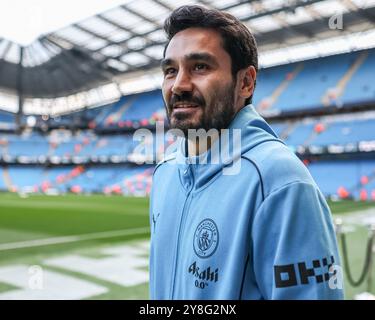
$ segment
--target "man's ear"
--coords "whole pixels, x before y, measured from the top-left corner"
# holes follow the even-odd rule
[[[251,96],[253,94],[255,81],[256,79],[256,71],[254,67],[255,66],[250,66],[244,69],[243,69],[238,72],[240,85],[239,92],[240,97],[245,99],[245,100]]]

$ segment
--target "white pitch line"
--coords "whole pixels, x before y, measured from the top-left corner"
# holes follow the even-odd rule
[[[49,245],[68,243],[90,240],[102,239],[120,236],[124,236],[142,234],[148,233],[150,231],[149,227],[145,227],[141,228],[137,228],[118,230],[86,234],[69,236],[57,237],[25,241],[9,243],[0,244],[0,251],[4,251],[8,250],[19,249],[34,247]]]

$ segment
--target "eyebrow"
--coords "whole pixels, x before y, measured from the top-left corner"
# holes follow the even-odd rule
[[[173,60],[168,58],[166,59],[162,59],[161,63],[160,64],[161,68],[164,69],[168,66],[173,64]]]
[[[184,56],[184,59],[188,61],[200,60],[215,65],[215,66],[219,64],[218,63],[217,61],[211,54],[203,52],[198,52],[196,53],[192,53]],[[175,60],[168,58],[167,59],[163,59],[161,62],[161,68],[164,69],[168,66],[173,64]]]

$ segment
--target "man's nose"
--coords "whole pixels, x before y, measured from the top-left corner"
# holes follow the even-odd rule
[[[175,81],[172,88],[172,93],[177,94],[175,95],[180,95],[184,92],[191,92],[193,87],[192,84],[191,79],[189,75],[186,71],[179,71],[175,79]]]

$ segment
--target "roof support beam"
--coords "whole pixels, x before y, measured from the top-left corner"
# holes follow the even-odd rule
[[[67,87],[77,86],[80,84],[80,80],[76,76],[77,74],[72,67],[71,64],[66,61],[61,61],[60,65],[65,72],[63,74],[63,78],[58,77],[55,72],[51,72],[48,68],[48,66],[44,64],[40,67],[42,68],[41,73],[44,73],[46,75],[45,78],[49,79],[49,77],[53,77],[52,78],[48,85],[51,89],[52,86],[51,92],[58,92],[61,86],[61,82],[64,82],[64,86]],[[43,38],[40,42],[43,47],[47,50],[51,50],[54,45],[53,43],[49,42],[44,39]],[[60,69],[56,61],[54,66],[52,66],[52,69]],[[51,93],[48,94],[52,96]],[[60,50],[62,49],[58,47]]]
[[[10,49],[12,45],[12,42],[10,41],[8,41],[8,43],[6,47],[1,55],[0,59],[5,59],[6,56]],[[3,41],[5,41],[4,39]]]
[[[103,39],[112,44],[118,46],[118,43],[110,40],[109,39],[98,34],[79,25],[80,24],[76,24],[73,26],[79,29],[92,35],[101,39]],[[154,58],[142,52],[140,53],[147,58],[149,60],[155,60]],[[112,58],[126,65],[130,66],[130,65],[117,58]]]
[[[114,21],[108,18],[101,14],[100,13],[97,17],[102,20],[109,24],[110,24],[116,27],[121,30],[125,31],[131,34],[135,37],[142,37],[143,35],[139,33],[137,33],[129,28],[126,27],[121,25]]]
[[[110,70],[106,70],[104,64],[103,66],[103,62],[112,58],[107,56],[105,60],[99,60],[92,57],[93,52],[84,48],[77,46],[73,44],[76,51],[80,52],[88,57],[85,59],[85,63],[89,65],[90,71],[84,70],[87,75],[96,74],[98,77],[98,81],[107,82],[113,82],[113,77],[119,73],[119,71]],[[62,53],[74,64],[75,64],[76,68],[75,73],[78,70],[82,70],[82,65],[81,61],[78,61],[72,54],[72,50],[68,51],[63,49]],[[58,41],[56,41],[60,38],[53,35],[54,39],[49,36],[48,35],[46,39],[51,42],[58,46],[59,46]],[[81,79],[81,87],[83,81]]]
[[[259,1],[257,0],[241,0],[243,1],[239,1],[230,5],[225,6],[217,9],[222,10],[228,10],[235,7],[241,6],[243,4],[247,4],[251,5],[252,2]]]
[[[241,19],[241,21],[247,21],[251,20],[270,15],[280,13],[280,12],[294,10],[300,7],[303,7],[311,5],[315,3],[321,2],[326,0],[308,0],[304,1],[297,1],[295,4],[291,5],[282,6],[282,7],[271,10],[266,11],[255,14],[250,15]]]
[[[35,88],[36,84],[40,84],[41,83],[39,79],[37,77],[37,73],[35,72],[29,72],[32,67],[32,64],[33,64],[35,60],[32,56],[31,50],[30,47],[25,47],[24,50],[24,61],[28,61],[28,62],[31,66],[27,67],[26,68],[24,76],[27,87],[25,91],[27,92],[30,87],[30,92],[36,92]],[[28,80],[27,78],[31,79],[32,80]]]
[[[21,118],[23,115],[24,98],[23,77],[24,70],[23,63],[24,51],[24,47],[20,45],[20,57],[17,69],[17,89],[16,87],[18,98],[18,109],[16,117],[16,121],[17,129],[19,130],[21,126]]]
[[[42,89],[42,91],[47,92],[49,91],[51,87],[55,89],[51,91],[57,91],[57,88],[55,84],[58,80],[55,74],[53,73],[52,72],[52,76],[55,80],[52,85],[48,75],[50,74],[50,72],[46,67],[46,63],[44,63],[39,65],[37,66],[39,67],[35,67],[34,72],[38,74],[39,82]],[[52,57],[59,53],[56,52],[61,52],[61,49],[56,49],[56,47],[52,48],[51,45],[47,45],[44,41],[38,41],[39,45],[41,46],[48,56]],[[72,84],[75,85],[76,81],[70,71],[69,73],[70,78]]]
[[[102,20],[120,29],[130,33],[133,37],[131,38],[141,37],[145,38],[140,34],[135,32],[129,28],[122,26],[114,21],[111,20],[101,15],[98,15],[97,17]],[[128,67],[131,66],[118,58],[112,58]],[[148,58],[148,59],[153,60],[154,58],[148,55],[144,54],[142,54]],[[121,46],[125,43],[122,43],[122,45],[117,42],[116,44],[117,46]],[[148,41],[147,37],[146,40],[147,41]]]
[[[86,78],[83,72],[79,77],[75,77],[80,73],[77,73],[80,67],[79,62],[75,59],[61,46],[60,46],[58,42],[51,38],[52,37],[47,36],[40,41],[43,46],[55,46],[61,49],[61,53],[66,59],[61,59],[61,65],[64,70],[65,77],[68,77],[67,82],[73,82],[73,85],[79,87],[83,87],[83,89],[88,90],[88,86],[83,85]],[[56,79],[56,84],[58,84],[59,79]],[[72,83],[70,83],[71,87]],[[55,67],[58,68],[58,66]]]
[[[131,13],[132,14],[142,19],[143,20],[148,22],[154,25],[158,28],[162,28],[161,27],[155,20],[149,18],[144,15],[140,14],[142,13],[137,12],[125,5],[121,5],[120,7],[124,10]]]
[[[343,5],[351,11],[364,18],[374,25],[375,21],[375,17],[372,15],[367,11],[366,10],[359,7],[354,3],[350,0],[344,0],[343,3]]]
[[[152,30],[142,33],[135,33],[134,31],[130,31],[133,35],[127,39],[117,42],[117,45],[123,45],[127,43],[129,41],[137,37],[146,38],[146,40],[147,42],[153,44],[151,45],[156,45],[160,43],[147,39],[146,37],[150,34],[156,31],[161,30],[161,27],[160,29]],[[102,50],[105,46],[92,51],[94,52],[98,52]],[[128,29],[123,29],[126,30]]]
[[[113,41],[112,41],[106,37],[103,36],[78,24],[75,24],[72,26],[78,29],[95,37],[112,44],[117,44]]]
[[[103,62],[108,60],[111,59],[119,59],[126,54],[136,52],[145,55],[142,51],[143,51],[148,48],[157,45],[164,45],[165,43],[165,41],[161,41],[157,42],[154,42],[144,46],[144,47],[138,49],[126,50],[121,54],[113,57],[106,57],[103,61]],[[152,58],[151,62],[155,62],[160,63],[159,60]]]
[[[160,0],[153,0],[153,2],[157,3],[157,4],[171,12],[175,9],[172,7]]]
[[[12,45],[12,42],[8,41],[7,45],[6,46],[6,47],[1,55],[0,60],[5,60],[5,57],[9,51]],[[0,74],[4,66],[4,64],[0,64]],[[7,41],[5,40],[3,39],[3,41]]]

